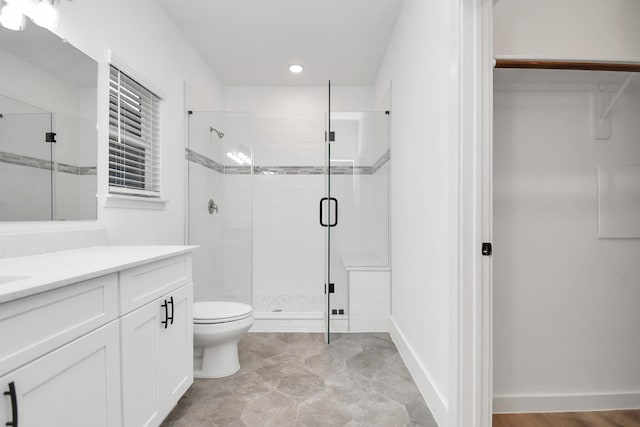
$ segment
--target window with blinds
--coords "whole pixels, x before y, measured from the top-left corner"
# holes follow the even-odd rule
[[[110,73],[109,136],[109,192],[113,194],[121,194],[153,198],[160,198],[159,108],[160,98],[111,64]]]

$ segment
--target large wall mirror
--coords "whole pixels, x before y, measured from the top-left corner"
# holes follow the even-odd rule
[[[96,220],[97,104],[97,63],[87,56],[49,31],[32,24],[23,31],[13,31],[0,27],[0,221]]]

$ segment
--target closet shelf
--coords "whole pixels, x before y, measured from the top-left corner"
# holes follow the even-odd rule
[[[640,62],[617,62],[566,60],[517,59],[495,58],[495,68],[539,69],[576,70],[614,71],[621,72],[640,72]]]

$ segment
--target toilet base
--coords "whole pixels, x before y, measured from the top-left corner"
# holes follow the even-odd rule
[[[194,378],[223,378],[235,374],[240,368],[238,353],[238,339],[219,344],[202,348],[201,368],[197,369],[199,366],[194,370]]]

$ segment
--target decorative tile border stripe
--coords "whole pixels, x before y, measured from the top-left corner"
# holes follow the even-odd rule
[[[323,166],[254,166],[254,174],[271,175],[322,175],[327,173],[327,167]],[[373,174],[372,167],[370,166],[331,166],[331,175],[369,175]]]
[[[57,163],[57,171],[60,172],[73,174],[78,175],[97,175],[97,167],[83,167],[70,165],[62,163]]]
[[[375,163],[372,168],[372,173],[374,174],[383,166],[390,160],[390,149],[388,149]]]
[[[251,166],[224,166],[224,174],[241,175],[249,175],[251,172]]]
[[[33,157],[16,154],[7,152],[0,152],[0,162],[17,165],[35,168],[51,170],[51,163],[50,161]]]
[[[327,166],[254,166],[253,169],[254,174],[267,175],[322,175],[327,173]],[[251,171],[251,166],[226,166],[185,147],[185,158],[189,161],[196,163],[223,174],[240,175],[249,175]],[[371,175],[375,173],[385,164],[390,160],[390,150],[387,150],[375,163],[373,166],[331,166],[331,173],[334,175]]]
[[[188,148],[185,148],[185,158],[189,161],[193,162],[205,167],[216,171],[224,174],[225,166],[194,151]]]
[[[269,175],[321,175],[325,173],[325,167],[321,166],[254,166],[254,174]]]
[[[47,170],[52,170],[52,161],[41,159],[33,157],[6,152],[0,152],[0,162],[10,164]],[[56,170],[58,172],[67,173],[77,175],[96,175],[98,169],[94,166],[83,167],[81,166],[75,166],[63,163],[56,163]]]
[[[90,167],[78,167],[78,174],[81,175],[97,175],[97,167],[93,166],[88,166]]]
[[[331,175],[372,175],[372,166],[331,166]]]
[[[65,173],[75,174],[79,174],[79,167],[61,163],[59,163],[58,166],[58,171]]]

